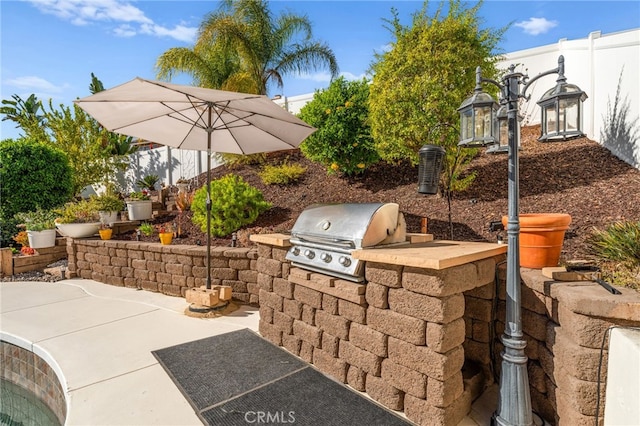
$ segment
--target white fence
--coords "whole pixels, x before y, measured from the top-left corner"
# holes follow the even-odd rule
[[[564,55],[567,82],[578,86],[587,93],[588,97],[584,104],[584,129],[588,137],[599,142],[610,150],[615,156],[640,169],[640,78],[640,29],[626,31],[604,35],[599,32],[591,32],[587,38],[576,40],[561,39],[555,44],[505,54],[505,59],[498,63],[499,68],[506,69],[512,64],[519,65],[516,69],[527,73],[531,78],[542,72],[556,68],[558,55]],[[531,96],[529,101],[522,104],[521,111],[525,116],[525,124],[538,124],[540,120],[540,109],[536,103],[545,91],[555,86],[555,75],[549,75],[533,83],[527,94]],[[607,135],[606,130],[618,122],[616,136]],[[616,105],[616,95],[619,84],[620,96]],[[612,116],[615,107],[616,115]],[[627,132],[622,131],[625,127]]]
[[[127,171],[121,174],[117,177],[117,181],[124,191],[128,192],[140,189],[135,184],[138,180],[143,178],[148,175],[158,175],[159,181],[167,185],[173,185],[180,178],[190,179],[206,171],[207,159],[207,153],[203,151],[187,150],[177,149],[164,146],[157,148],[138,151],[130,156],[130,165]],[[212,169],[220,164],[214,156],[211,160]]]
[[[603,35],[599,32],[591,32],[587,38],[576,40],[561,39],[555,44],[508,53],[502,61],[498,63],[498,67],[506,70],[510,64],[519,65],[517,69],[527,73],[531,78],[540,73],[557,67],[558,55],[565,55],[565,74],[568,82],[579,86],[589,96],[584,105],[583,125],[588,137],[604,145],[615,155],[640,170],[640,70],[640,29]],[[147,175],[156,175],[167,185],[174,184],[181,176],[189,180],[206,170],[206,152],[174,149],[163,147],[132,154],[130,169],[117,178],[120,184],[126,191],[137,190],[135,182]],[[523,103],[520,110],[525,116],[524,124],[538,124],[540,120],[540,109],[536,104],[544,92],[555,85],[555,74],[535,81],[529,89],[530,100]],[[281,97],[273,101],[296,115],[306,103],[313,99],[313,93],[289,97]],[[614,120],[624,124],[628,131],[619,133],[616,137],[606,137],[605,130]],[[614,104],[620,80],[620,102]],[[626,105],[627,111],[625,116],[620,115]],[[219,165],[213,157],[212,167]],[[615,106],[616,117],[610,116]]]

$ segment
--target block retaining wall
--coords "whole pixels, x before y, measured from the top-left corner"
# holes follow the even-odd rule
[[[613,295],[596,283],[586,281],[569,283],[555,282],[543,276],[540,270],[522,268],[522,315],[523,329],[527,345],[525,352],[529,359],[528,368],[532,406],[545,420],[555,425],[588,426],[595,424],[597,415],[599,424],[604,424],[608,355],[608,340],[605,341],[603,356],[601,361],[600,350],[609,327],[620,326],[640,327],[640,293],[630,289],[620,288],[622,295]],[[499,300],[496,318],[497,337],[504,332],[505,304],[505,269],[499,267]],[[498,359],[503,346],[499,340],[496,344],[496,355]],[[598,387],[600,382],[599,412],[596,414]],[[601,362],[602,369],[599,382],[598,378],[598,366]],[[496,368],[499,375],[500,364]]]
[[[252,248],[212,247],[212,284],[231,285],[235,300],[260,306],[260,334],[312,364],[327,374],[370,396],[391,409],[404,412],[408,418],[419,424],[454,425],[469,412],[473,392],[466,390],[463,364],[473,360],[484,373],[484,387],[499,377],[502,345],[499,339],[504,330],[505,306],[504,255],[442,270],[423,269],[368,262],[366,266],[366,285],[337,279],[291,267],[285,258],[286,248],[262,243]],[[530,391],[533,409],[552,425],[594,425],[596,416],[597,372],[603,338],[611,325],[640,327],[640,293],[622,288],[622,295],[612,295],[594,282],[566,283],[554,282],[542,276],[541,271],[522,268],[522,318],[527,348]],[[162,245],[157,243],[68,239],[69,274],[114,285],[138,288],[183,297],[188,288],[204,285],[206,277],[206,248],[199,246]],[[606,344],[602,365],[599,422],[603,421],[607,364]],[[495,284],[496,268],[499,277],[497,290]]]
[[[69,239],[67,246],[69,276],[91,279],[111,285],[141,289],[184,298],[187,289],[206,285],[206,247],[185,245],[163,245],[159,243],[149,243],[129,241],[86,239]],[[245,303],[258,304],[257,274],[256,268],[257,250],[252,248],[211,247],[211,271],[212,285],[226,285],[232,287],[232,296],[235,300]]]
[[[465,359],[477,361],[486,372],[490,372],[490,352],[489,347],[492,298],[494,291],[496,261],[503,258],[491,258],[439,271],[368,262],[366,266],[366,284],[359,284],[291,267],[285,259],[286,249],[259,244],[257,261],[260,308],[259,332],[271,342],[285,348],[339,381],[367,394],[390,409],[403,412],[410,420],[423,425],[457,425],[470,410],[472,397],[478,393],[465,384],[463,369]],[[485,380],[492,381],[490,373]]]

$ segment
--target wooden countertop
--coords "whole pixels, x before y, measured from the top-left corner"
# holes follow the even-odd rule
[[[433,269],[443,269],[507,253],[507,245],[493,243],[439,240],[417,242],[381,247],[356,250],[351,253],[354,258],[366,261]],[[289,241],[290,235],[284,234],[255,234],[250,236],[251,241],[279,247],[288,247],[292,245]],[[415,237],[413,241],[421,241]]]
[[[439,240],[435,240],[430,242],[407,244],[385,247],[356,250],[351,254],[354,258],[366,261],[431,269],[443,269],[468,263],[506,253],[508,245],[492,243]]]

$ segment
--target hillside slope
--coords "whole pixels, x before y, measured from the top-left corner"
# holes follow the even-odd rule
[[[640,171],[623,162],[592,140],[582,138],[570,141],[544,144],[537,141],[539,126],[522,128],[522,148],[520,152],[520,213],[554,212],[571,214],[573,220],[567,233],[562,256],[567,259],[585,258],[586,254],[585,240],[594,227],[603,229],[612,222],[620,220],[640,220]],[[231,169],[223,165],[212,171],[212,179],[232,173],[242,176],[245,180],[262,191],[266,200],[273,204],[272,209],[261,216],[253,226],[239,232],[240,243],[247,244],[248,233],[280,232],[290,230],[299,214],[306,207],[315,203],[374,202],[397,202],[406,217],[409,232],[420,232],[421,217],[428,217],[428,231],[440,239],[450,239],[446,199],[439,196],[425,196],[417,192],[417,168],[406,165],[396,166],[381,164],[368,171],[364,177],[344,178],[326,173],[325,169],[295,152],[288,153],[289,161],[297,161],[307,168],[306,174],[297,184],[288,186],[264,185],[258,175],[260,168],[255,166],[242,166]],[[488,230],[490,221],[499,221],[502,215],[507,215],[507,154],[487,154],[483,150],[470,166],[477,172],[477,179],[466,192],[455,194],[452,204],[452,215],[455,240],[496,241],[497,234]],[[188,237],[175,241],[179,243],[193,243],[198,239],[202,245],[207,239],[196,229],[187,225],[185,229]],[[230,243],[228,239],[214,239],[214,244],[223,245]],[[277,162],[283,159],[282,155],[271,157],[271,161]],[[205,183],[206,173],[198,177],[199,183]]]

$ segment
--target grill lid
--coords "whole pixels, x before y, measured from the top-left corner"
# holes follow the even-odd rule
[[[399,205],[395,203],[347,203],[345,204],[318,204],[310,206],[300,214],[291,231],[292,237],[299,240],[345,247],[356,248],[371,247],[383,243],[390,243],[404,241],[406,232],[406,227],[403,216],[399,211]]]

